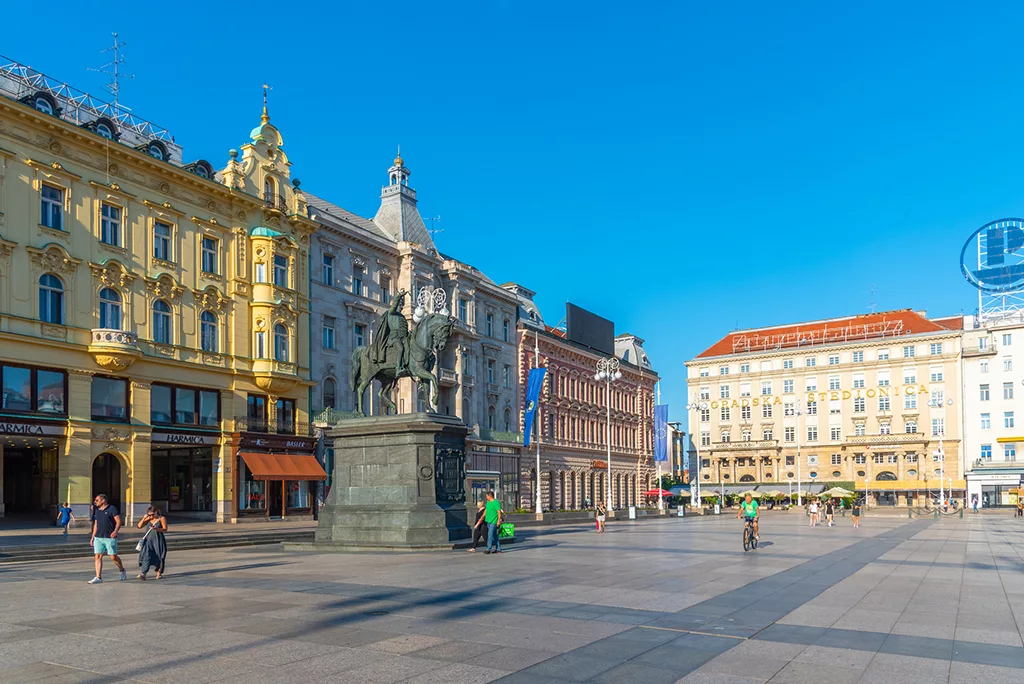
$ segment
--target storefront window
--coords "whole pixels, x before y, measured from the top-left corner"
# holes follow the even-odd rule
[[[4,365],[2,383],[2,408],[11,411],[32,411],[31,369]]]
[[[154,384],[151,388],[151,423],[171,423],[172,419],[172,392],[170,387]]]
[[[175,388],[175,423],[182,424],[194,425],[196,416],[195,412],[196,394],[195,390],[189,389]]]
[[[201,391],[199,395],[200,399],[199,424],[205,426],[217,426],[219,422],[219,392],[213,391]]]
[[[129,416],[128,405],[128,385],[127,380],[100,376],[95,376],[92,381],[91,390],[92,419],[102,421],[127,421]]]
[[[62,372],[6,365],[0,368],[0,409],[8,411],[37,412],[52,414],[66,414],[66,374]]]
[[[266,481],[258,480],[253,479],[252,474],[246,464],[239,458],[239,466],[242,470],[242,477],[241,481],[242,485],[239,500],[239,506],[240,510],[253,510],[266,511]]]
[[[309,490],[307,482],[286,481],[287,505],[287,509],[310,508],[309,495]]]
[[[65,375],[60,372],[37,370],[36,410],[40,412],[61,414],[65,414]]]

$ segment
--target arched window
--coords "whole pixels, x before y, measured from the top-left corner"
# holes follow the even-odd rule
[[[897,476],[893,473],[889,471],[884,471],[877,474],[876,480],[881,481],[893,481],[897,480]]]
[[[494,406],[490,406],[488,409],[488,418],[487,416],[488,429],[493,430],[495,429],[496,417],[496,410]]]
[[[507,407],[504,411],[504,431],[511,432],[511,411]]]
[[[264,199],[268,205],[274,205],[276,196],[274,179],[268,176],[264,181]]]
[[[160,344],[171,344],[172,333],[171,332],[171,306],[162,300],[155,300],[153,307],[153,341]]]
[[[101,136],[108,139],[113,139],[113,132],[109,126],[105,123],[101,123],[96,126],[96,133]]]
[[[747,474],[749,475],[744,475],[739,478],[739,482],[754,482],[755,478],[751,475]]]
[[[336,384],[333,379],[327,378],[323,384],[323,408],[328,409],[332,409],[336,408]]]
[[[773,433],[771,428],[765,428],[763,431],[763,441],[771,441],[773,438]]]
[[[64,286],[58,277],[52,274],[45,274],[40,277],[39,286],[40,320],[47,323],[63,325],[64,321]]]
[[[916,421],[912,420],[908,420],[906,423],[905,432],[908,434],[913,434],[917,432],[917,425]]]
[[[277,324],[274,328],[274,357],[277,361],[288,362],[289,358],[288,345],[288,332],[286,327],[282,324]]]
[[[53,115],[53,108],[50,102],[46,98],[42,97],[36,97],[34,104],[35,108],[39,111],[49,115]]]
[[[218,327],[218,320],[216,315],[209,311],[203,311],[200,317],[201,331],[201,347],[204,352],[219,353]]]
[[[120,295],[117,291],[110,288],[104,288],[100,293],[100,328],[105,329],[121,330],[122,326],[122,300]]]

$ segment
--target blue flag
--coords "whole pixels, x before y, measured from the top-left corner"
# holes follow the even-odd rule
[[[664,405],[656,405],[654,408],[654,461],[659,462],[663,462],[668,461],[668,404]]]
[[[539,402],[539,397],[543,386],[543,382],[546,372],[546,368],[535,368],[530,370],[528,378],[524,418],[524,447],[529,446],[536,412]]]

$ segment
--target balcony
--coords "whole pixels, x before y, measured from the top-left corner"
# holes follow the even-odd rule
[[[764,440],[756,441],[750,440],[748,441],[724,442],[713,443],[710,447],[710,451],[737,451],[752,450],[775,449],[779,448],[779,440]]]
[[[971,466],[971,470],[1014,470],[1019,471],[1024,469],[1024,462],[988,459],[975,459]]]
[[[964,358],[991,356],[997,355],[997,346],[994,341],[989,343],[986,347],[976,346],[963,346],[962,353]]]
[[[519,432],[514,432],[491,430],[481,428],[480,433],[481,440],[519,444],[523,444],[523,434]]]
[[[885,435],[880,434],[876,435],[846,436],[846,442],[851,445],[871,445],[869,446],[882,445],[921,444],[931,440],[924,432],[915,432],[913,433],[896,433]]]
[[[465,387],[471,387],[475,386],[475,381],[473,376],[465,373],[462,373],[462,385]]]
[[[142,356],[142,352],[138,345],[138,336],[132,332],[113,329],[92,329],[89,350],[97,364],[107,370],[118,372],[123,371],[130,367],[136,360]]]
[[[458,378],[455,370],[441,367],[439,370],[439,378],[441,386],[454,386],[458,383]]]
[[[343,411],[331,408],[327,408],[312,417],[311,423],[318,426],[333,426],[342,421],[351,419],[365,417],[354,411]]]
[[[289,423],[279,422],[270,424],[266,418],[255,418],[247,416],[242,416],[234,418],[235,432],[250,432],[268,434],[307,436],[312,435],[312,429],[310,423]]]
[[[263,198],[265,205],[269,208],[276,209],[281,211],[287,213],[288,207],[285,196],[284,195],[269,193],[263,193]]]

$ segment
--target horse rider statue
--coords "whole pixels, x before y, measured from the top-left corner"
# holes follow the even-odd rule
[[[401,375],[408,372],[408,354],[407,343],[409,336],[409,324],[402,312],[407,291],[401,290],[393,299],[387,311],[382,317],[378,327],[376,337],[371,345],[370,353],[375,363],[386,363],[389,349],[394,349],[394,358],[396,362],[396,374]]]

